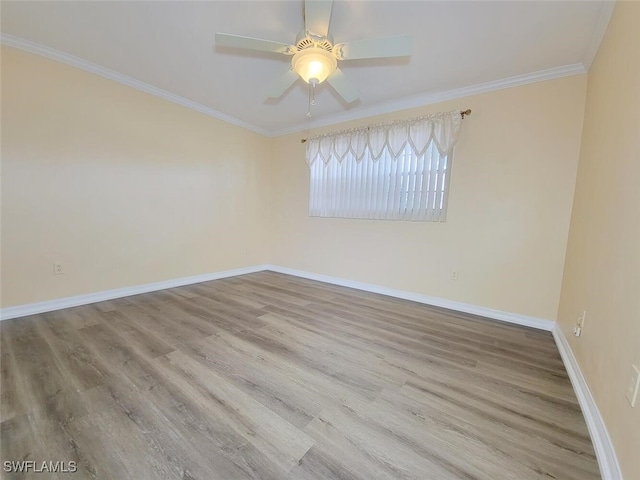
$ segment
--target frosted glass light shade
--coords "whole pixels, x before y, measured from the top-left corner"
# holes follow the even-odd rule
[[[299,51],[293,56],[292,63],[293,70],[306,82],[310,84],[313,79],[318,83],[322,82],[337,69],[337,61],[334,55],[323,49],[317,47],[313,47]]]

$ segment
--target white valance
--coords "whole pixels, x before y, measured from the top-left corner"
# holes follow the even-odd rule
[[[429,146],[433,142],[439,153],[444,156],[452,150],[458,140],[462,118],[459,110],[422,116],[406,120],[373,125],[317,136],[307,139],[306,146],[306,161],[310,166],[319,159],[326,164],[332,157],[340,162],[349,154],[359,163],[366,155],[377,161],[385,151],[396,157],[409,146],[415,155],[422,156]]]

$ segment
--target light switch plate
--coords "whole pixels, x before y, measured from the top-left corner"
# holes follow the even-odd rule
[[[637,402],[638,392],[640,388],[640,372],[636,366],[632,364],[631,374],[627,388],[626,395],[625,395],[631,406],[634,408]]]

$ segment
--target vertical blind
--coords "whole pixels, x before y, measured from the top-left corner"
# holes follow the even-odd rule
[[[306,158],[310,168],[310,185],[309,216],[422,221],[445,221],[453,148],[458,139],[461,121],[460,111],[418,117],[410,120],[376,125],[314,137],[307,140]]]

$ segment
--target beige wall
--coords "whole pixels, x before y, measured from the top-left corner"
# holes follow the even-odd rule
[[[263,240],[266,223],[266,180],[270,139],[88,73],[33,55],[3,46],[2,59],[2,307],[40,301],[265,263],[266,251]],[[53,276],[53,261],[63,262],[66,274]]]
[[[292,268],[350,279],[530,316],[554,320],[557,312],[567,236],[579,151],[587,76],[583,75],[518,87],[317,130],[274,139],[272,217],[273,221],[271,263]],[[309,171],[304,161],[304,145],[299,142],[302,136],[396,118],[467,107],[473,110],[472,115],[463,121],[462,135],[455,152],[447,218],[446,223],[423,223],[317,218],[308,218]],[[459,271],[459,281],[449,280],[451,268]]]
[[[577,161],[586,83],[585,75],[549,81],[331,127],[324,130],[462,107],[473,108],[474,114],[464,122],[462,136],[455,154],[447,223],[422,223],[308,218],[308,173],[299,134],[269,139],[65,65],[4,46],[2,62],[2,174],[2,307],[10,306],[269,262],[284,266],[351,279],[535,317],[555,319]],[[54,261],[63,262],[67,274],[53,276]],[[459,271],[459,281],[448,280],[451,268]]]
[[[563,284],[558,319],[585,376],[614,443],[625,479],[640,479],[640,404],[631,409],[624,396],[632,363],[640,367],[640,3],[622,2],[617,5],[606,35],[589,74],[585,122]],[[579,339],[572,336],[571,331],[578,313],[587,310],[584,332]]]
[[[266,263],[351,279],[546,319],[559,319],[608,425],[626,478],[640,478],[637,448],[640,443],[640,406],[632,411],[623,396],[631,362],[640,366],[640,139],[640,34],[640,4],[619,4],[587,83],[584,75],[518,87],[274,139],[269,139],[76,69],[3,46],[2,55],[2,307]],[[469,107],[473,110],[456,150],[446,224],[308,218],[308,176],[301,136],[424,113]],[[584,335],[578,340],[569,334],[578,312],[588,310]],[[53,261],[63,262],[66,275],[53,276]],[[566,263],[565,253],[572,203],[573,211]],[[459,281],[448,280],[451,268],[459,271]],[[581,130],[587,94],[585,129]],[[579,156],[578,186],[573,198]]]

